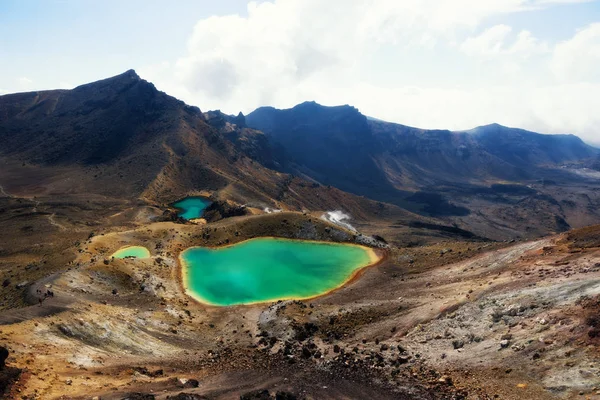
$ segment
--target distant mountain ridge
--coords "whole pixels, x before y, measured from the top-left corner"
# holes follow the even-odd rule
[[[412,226],[450,226],[482,237],[505,238],[542,235],[600,221],[600,202],[594,189],[599,150],[589,146],[574,136],[549,136],[493,124],[468,131],[425,130],[368,118],[351,106],[324,107],[314,102],[305,102],[285,111],[263,106],[248,115],[227,115],[219,111],[202,111],[160,91],[130,69],[120,75],[71,89],[0,95],[0,184],[5,192],[28,197],[83,193],[113,198],[123,202],[168,203],[190,194],[208,193],[217,199],[263,207],[316,211],[341,210],[363,221],[375,218],[384,226],[402,229]]]
[[[248,126],[265,132],[273,144],[281,147],[287,156],[287,162],[279,169],[317,182],[380,201],[394,204],[414,212],[442,219],[487,237],[512,236],[545,231],[560,232],[572,226],[581,226],[600,219],[598,208],[600,201],[588,191],[579,197],[575,193],[597,184],[594,173],[582,171],[583,167],[595,168],[598,164],[600,150],[590,146],[574,135],[547,135],[491,124],[466,131],[428,130],[368,118],[351,106],[326,107],[313,102],[306,102],[289,109],[280,110],[270,107],[261,107],[245,117]]]
[[[294,165],[286,170],[308,177],[326,185],[332,185],[353,193],[362,194],[366,191],[375,191],[386,184],[386,177],[370,157],[378,145],[369,134],[369,122],[366,117],[350,106],[324,107],[314,102],[305,102],[289,110],[280,110],[270,107],[260,108],[246,116],[246,125],[264,132],[276,143],[281,145]]]
[[[407,189],[414,190],[437,184],[468,183],[502,180],[514,180],[535,179],[547,168],[558,167],[560,163],[575,161],[597,157],[600,152],[573,135],[544,135],[519,129],[508,128],[495,124],[479,127],[468,131],[426,130],[367,118],[355,108],[349,106],[325,107],[313,102],[307,102],[285,110],[278,110],[271,107],[259,108],[245,117],[248,126],[264,131],[274,141],[283,145],[295,162],[297,171],[320,181],[326,170],[325,182],[352,192],[384,198],[386,193]]]
[[[494,152],[501,157],[516,164],[527,165],[531,160],[539,164],[545,156],[548,163],[559,163],[597,156],[599,152],[576,135],[568,134],[541,134],[517,128],[510,128],[494,123],[469,130],[466,132],[479,138],[479,143],[483,143],[490,152]],[[503,150],[504,154],[496,153]]]

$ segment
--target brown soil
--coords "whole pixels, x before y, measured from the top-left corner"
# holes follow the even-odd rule
[[[299,398],[408,398],[536,399],[598,397],[598,320],[600,288],[600,249],[594,245],[597,229],[586,229],[532,242],[499,243],[449,240],[418,246],[392,246],[382,264],[365,270],[359,279],[328,295],[307,301],[293,301],[222,308],[202,305],[185,296],[179,280],[178,252],[192,245],[221,246],[260,236],[353,242],[362,238],[307,214],[289,212],[228,218],[209,224],[151,222],[132,228],[103,229],[85,240],[69,245],[59,258],[48,258],[47,265],[63,259],[66,268],[57,267],[57,273],[48,277],[32,268],[21,272],[31,283],[18,290],[11,284],[8,293],[23,293],[21,304],[32,304],[15,310],[14,303],[0,314],[0,343],[10,348],[9,367],[23,370],[7,397],[53,399],[124,398],[130,392],[154,393],[159,400],[184,391],[218,399],[232,399],[256,389],[293,392]],[[123,245],[143,245],[153,253],[150,259],[110,259],[110,254]],[[40,305],[37,301],[38,290],[55,292]],[[185,386],[184,379],[198,379],[199,387]],[[67,241],[74,231],[69,229],[63,233]]]

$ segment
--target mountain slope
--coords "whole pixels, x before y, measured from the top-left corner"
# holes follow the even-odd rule
[[[574,135],[545,135],[520,129],[504,127],[498,124],[492,124],[468,130],[467,133],[475,137],[476,141],[490,153],[512,164],[526,169],[532,165],[549,165],[590,158],[600,155],[598,150],[584,143],[581,139]]]
[[[362,220],[370,218],[380,212],[375,201],[356,197],[332,187],[326,187],[274,170],[285,163],[285,156],[262,132],[246,127],[243,115],[232,117],[216,111],[204,113],[162,92],[130,70],[120,75],[81,86],[74,89],[24,93],[0,96],[0,185],[5,192],[18,197],[51,196],[65,200],[69,196],[97,196],[136,203],[140,199],[152,204],[167,204],[187,195],[196,194],[212,195],[215,199],[230,200],[261,209],[265,207],[295,210],[343,210]],[[391,205],[385,211],[398,218],[419,218]]]
[[[250,167],[244,153],[207,121],[201,111],[159,91],[150,83],[143,80],[132,70],[121,75],[68,90],[61,90],[0,96],[0,139],[4,144],[0,150],[0,156],[49,169],[71,168],[81,172],[77,177],[81,187],[102,193],[115,192],[110,186],[118,185],[124,197],[144,196],[150,199],[171,199],[190,190],[220,190],[245,175],[251,176],[243,181],[249,191],[268,192],[265,197],[280,190],[276,187],[286,179],[258,164]]]
[[[198,115],[200,110],[189,107],[184,108],[183,103],[156,90],[153,85],[140,79],[132,70],[121,75],[68,90],[36,92],[4,96],[0,97],[0,112],[2,116],[2,130],[0,134],[4,144],[2,151],[5,155],[17,153],[33,162],[51,164],[80,163],[89,165],[112,161],[134,146],[151,145],[159,132],[177,129],[178,121],[168,114],[178,115],[180,107],[189,116]]]
[[[560,163],[587,159],[597,156],[599,152],[573,135],[543,135],[518,129],[513,129],[494,124],[463,132],[453,132],[445,130],[425,130],[366,118],[356,109],[350,106],[326,107],[308,101],[288,110],[279,110],[269,107],[260,108],[247,116],[247,125],[265,132],[275,141],[282,144],[296,163],[296,168],[318,180],[324,175],[330,183],[360,194],[373,194],[373,186],[383,193],[395,190],[413,190],[440,183],[467,183],[475,181],[514,180],[531,179],[545,167],[555,167]],[[370,185],[356,185],[352,183],[369,181]]]
[[[3,193],[27,199],[44,196],[77,202],[111,198],[116,212],[131,204],[166,204],[187,195],[204,194],[261,209],[266,207],[294,210],[340,210],[393,236],[407,226],[452,227],[483,237],[503,239],[521,236],[538,236],[600,221],[597,183],[587,171],[571,171],[579,165],[591,165],[598,152],[573,136],[553,137],[496,126],[482,127],[468,132],[428,131],[369,119],[351,106],[325,107],[309,101],[286,111],[263,107],[248,115],[227,116],[219,111],[203,112],[159,91],[131,70],[123,74],[68,90],[45,91],[0,96],[0,185]]]
[[[586,192],[587,199],[573,195],[583,187],[598,183],[564,166],[585,163],[598,157],[599,151],[572,135],[546,135],[494,125],[485,126],[468,131],[426,130],[366,118],[351,106],[325,107],[309,101],[283,111],[264,106],[246,116],[247,126],[264,131],[272,141],[282,146],[290,158],[282,170],[307,177],[323,184],[330,184],[356,194],[399,205],[413,211],[470,226],[475,231],[494,237],[501,231],[510,236],[521,232],[562,231],[570,225],[581,226],[584,219],[600,222],[600,216],[595,210],[599,200],[595,191]],[[526,221],[532,218],[544,220],[545,227],[528,226]],[[508,210],[516,207],[524,212],[518,216]]]
[[[313,102],[305,102],[289,110],[279,110],[269,107],[258,109],[246,117],[248,126],[261,130],[270,135],[273,141],[281,145],[289,157],[290,166],[286,170],[303,175],[326,185],[333,185],[343,190],[359,194],[371,193],[371,197],[381,199],[381,196],[373,196],[374,192],[383,194],[394,189],[388,186],[385,175],[370,155],[377,151],[378,146],[369,134],[369,124],[366,118],[351,106],[323,107]]]

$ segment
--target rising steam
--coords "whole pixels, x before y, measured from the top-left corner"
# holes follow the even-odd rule
[[[358,231],[348,222],[351,218],[351,216],[339,210],[334,211],[329,211],[322,215],[321,219],[325,220],[337,225],[345,228],[354,232]]]

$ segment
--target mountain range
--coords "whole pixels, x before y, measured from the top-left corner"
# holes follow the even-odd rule
[[[600,152],[573,135],[544,135],[519,129],[514,129],[495,124],[479,127],[468,131],[426,130],[369,119],[352,106],[325,107],[313,102],[307,102],[286,110],[278,110],[271,107],[259,108],[246,117],[248,126],[263,131],[284,148],[294,162],[287,170],[351,192],[387,201],[397,201],[407,191],[426,189],[442,185],[482,185],[503,181],[521,182],[532,181],[557,174],[556,168],[566,163],[597,158]]]
[[[53,90],[0,96],[0,155],[1,159],[0,185],[9,193],[40,195],[62,195],[83,192],[133,201],[171,202],[191,193],[205,192],[220,199],[256,206],[300,210],[343,210],[358,219],[379,218],[388,227],[416,222],[455,226],[480,236],[500,239],[540,235],[600,221],[594,169],[585,168],[597,166],[600,152],[573,135],[546,135],[492,124],[467,131],[425,130],[368,118],[352,106],[326,107],[310,101],[285,110],[264,106],[247,115],[227,115],[219,111],[203,112],[160,91],[131,70],[120,75],[67,90]],[[377,211],[387,206],[387,213]]]
[[[285,110],[264,106],[247,115],[198,109],[160,91],[132,71],[71,89],[0,95],[0,358],[0,398],[202,399],[465,399],[469,398],[546,399],[583,398],[597,391],[600,337],[600,224],[600,189],[600,152],[572,135],[545,135],[493,124],[466,131],[425,130],[368,118],[352,106],[327,107],[310,101]],[[258,294],[268,286],[295,286],[294,291],[256,303],[246,300],[227,307],[204,301],[204,293],[191,291],[195,282],[212,281],[207,293],[234,295]],[[316,280],[328,283],[326,292],[308,291]],[[249,256],[260,264],[254,275],[245,269]],[[179,200],[195,204],[186,220]],[[235,253],[259,237],[255,251]],[[344,263],[365,263],[347,275]],[[209,257],[188,261],[189,249]],[[316,256],[309,253],[313,245],[321,249]],[[140,250],[134,259],[122,253]],[[288,274],[296,264],[300,274]]]

